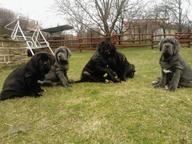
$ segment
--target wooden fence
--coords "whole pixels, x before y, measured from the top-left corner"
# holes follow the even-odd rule
[[[121,48],[138,47],[146,47],[157,48],[160,41],[163,37],[167,36],[171,36],[177,38],[183,47],[192,47],[192,33],[179,33],[163,35],[151,34],[144,34],[141,33],[137,34],[131,34],[117,35],[113,35],[111,38],[112,42],[115,44],[117,48]],[[102,37],[86,37],[72,38],[68,39],[60,37],[49,39],[48,40],[50,44],[50,45],[53,49],[63,45],[68,46],[70,49],[75,50],[83,51],[84,50],[95,50],[97,45],[102,41],[105,39]]]

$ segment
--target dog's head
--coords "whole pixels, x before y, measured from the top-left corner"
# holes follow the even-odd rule
[[[109,41],[104,41],[99,44],[97,49],[99,53],[100,54],[105,57],[108,57],[114,54],[116,50],[116,47]]]
[[[27,73],[26,71],[26,76],[29,76],[35,73],[39,75],[40,78],[43,78],[45,74],[47,74],[51,68],[51,67],[54,63],[55,59],[54,61],[54,56],[48,53],[44,52],[40,52],[40,53],[35,54],[27,64],[27,69],[26,67]]]
[[[172,37],[167,37],[163,39],[160,41],[160,50],[164,56],[169,57],[174,55],[178,53],[180,48],[180,44],[179,44],[178,40]]]
[[[60,46],[62,47],[58,47],[55,51],[56,62],[60,64],[67,64],[68,62],[69,57],[70,59],[71,53],[70,49],[64,46]]]

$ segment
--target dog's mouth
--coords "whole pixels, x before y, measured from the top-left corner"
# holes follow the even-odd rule
[[[68,64],[68,60],[63,59],[59,59],[59,63],[62,64]]]
[[[107,50],[106,51],[105,50],[103,54],[105,55],[103,56],[110,56],[111,55],[111,51]]]
[[[168,58],[172,56],[173,55],[166,51],[161,54],[166,58]]]

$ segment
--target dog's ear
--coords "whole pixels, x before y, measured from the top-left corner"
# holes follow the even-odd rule
[[[49,54],[48,56],[51,63],[52,66],[54,64],[56,60],[55,55]]]
[[[68,48],[66,48],[67,54],[68,59],[72,54],[71,50]]]
[[[160,49],[159,50],[161,51],[163,46],[164,40],[164,38],[160,40],[159,47]]]
[[[174,52],[173,50],[174,54],[175,54],[179,52],[180,48],[180,44],[178,40],[174,38],[173,40],[174,46]]]
[[[36,74],[36,70],[38,70],[38,66],[37,68],[38,64],[38,59],[39,55],[35,54],[36,55],[32,56],[32,58],[27,62],[25,70],[25,76],[24,74],[25,78],[31,77],[35,72]]]

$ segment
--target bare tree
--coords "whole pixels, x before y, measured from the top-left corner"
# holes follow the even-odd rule
[[[129,28],[125,27],[125,22],[127,23],[131,21],[136,18],[140,18],[141,16],[142,10],[145,4],[144,4],[142,0],[134,0],[136,1],[127,0],[126,4],[123,7],[122,13],[120,15],[116,23],[114,30],[116,33],[121,35],[122,34],[126,32]]]
[[[76,33],[78,37],[84,36],[85,30],[86,32],[86,27],[81,23],[83,22],[78,22],[75,20],[71,18],[68,18],[67,20],[69,24],[69,25],[73,26],[73,28]]]
[[[14,19],[15,19],[16,15],[13,11],[3,8],[0,8],[0,26],[4,26],[10,22]]]
[[[121,38],[124,33],[128,31],[131,27],[132,26],[128,23],[130,23],[135,19],[137,19],[141,17],[141,13],[143,9],[144,5],[144,4],[142,0],[137,0],[133,1],[131,0],[127,0],[124,6],[123,7],[122,12],[119,17],[115,25],[114,30],[118,37],[118,43],[120,46],[121,42]]]
[[[187,17],[188,19],[189,8],[191,5],[191,4],[190,0],[163,0],[164,5],[166,5],[169,10],[172,14],[173,17],[172,17],[175,22],[178,26],[178,32],[182,32],[183,27],[184,23],[182,22],[186,21]]]
[[[4,28],[5,25],[9,23],[13,20],[15,19],[16,15],[13,11],[3,8],[0,8],[0,34],[7,34],[10,32]]]
[[[100,34],[106,37],[110,37],[113,31],[117,21],[121,14],[124,6],[128,0],[55,0],[57,11],[66,17],[69,18],[69,17],[75,20],[79,23],[83,25],[88,28],[97,27],[101,30]]]
[[[171,23],[172,23],[172,13],[170,11],[170,7],[164,4],[165,3],[159,3],[161,4],[156,4],[150,9],[151,10],[147,12],[147,16],[145,17],[149,18],[154,19],[159,26],[163,31],[164,37],[165,37],[167,29],[169,28]]]

